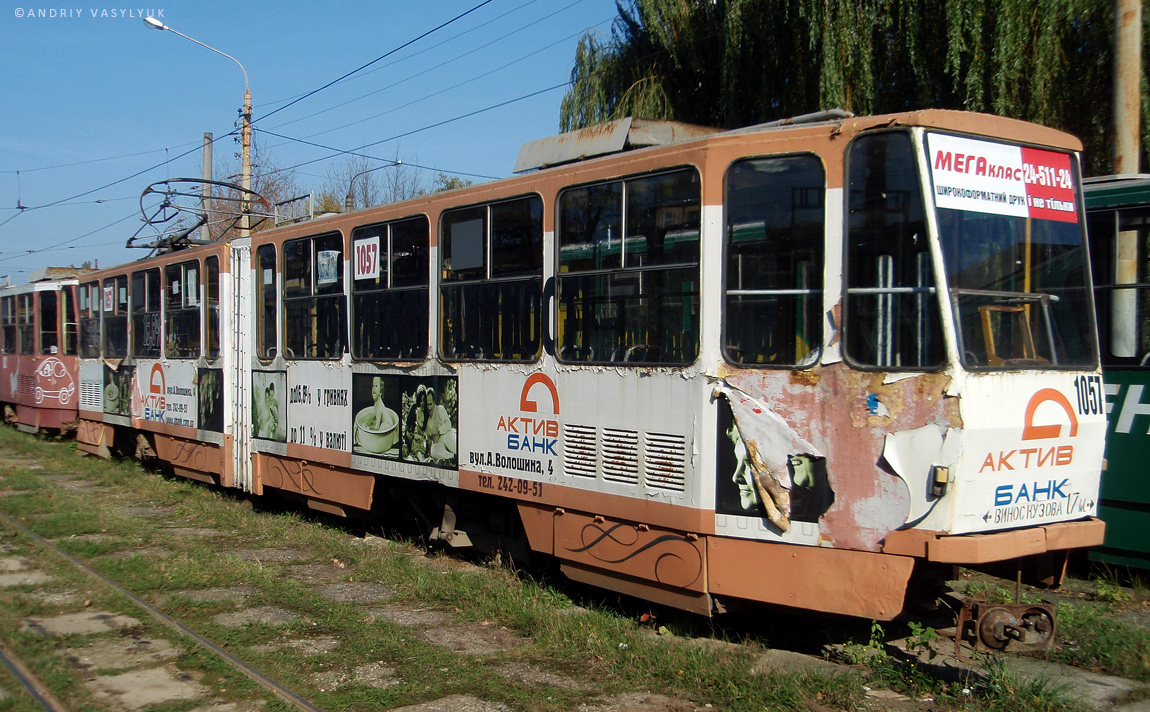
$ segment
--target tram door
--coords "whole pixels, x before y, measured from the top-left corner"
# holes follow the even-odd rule
[[[231,307],[228,311],[229,321],[222,328],[226,339],[231,341],[232,347],[224,350],[225,358],[232,361],[225,366],[231,382],[226,390],[226,412],[230,414],[228,431],[232,441],[231,456],[231,467],[233,475],[233,486],[244,491],[251,491],[252,483],[251,438],[251,417],[252,341],[255,336],[252,292],[253,288],[250,238],[234,240],[230,243],[231,283],[231,295],[221,295]]]

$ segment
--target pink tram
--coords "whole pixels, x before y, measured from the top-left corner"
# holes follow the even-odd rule
[[[63,432],[72,431],[77,426],[78,380],[77,361],[79,337],[75,291],[78,275],[87,270],[76,268],[50,268],[34,271],[28,284],[0,288],[0,400],[3,404],[5,420],[24,430],[35,432],[41,429]]]

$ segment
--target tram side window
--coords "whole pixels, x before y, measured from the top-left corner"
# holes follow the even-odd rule
[[[888,369],[936,369],[943,365],[945,356],[934,273],[915,152],[908,133],[891,131],[859,137],[848,149],[848,214],[846,259],[844,267],[846,287],[844,337],[846,355],[855,365]]]
[[[23,355],[30,355],[35,353],[34,296],[31,292],[27,294],[17,295],[17,328],[19,340],[19,353]]]
[[[700,179],[694,168],[657,175],[638,177],[566,190],[559,197],[558,349],[561,362],[660,364],[684,365],[696,360],[699,350],[699,290]]]
[[[199,262],[195,260],[181,263],[167,265],[164,269],[167,301],[165,312],[166,329],[165,336],[167,358],[198,358],[200,354],[200,300]]]
[[[41,291],[39,297],[40,354],[56,354],[59,348],[58,339],[58,303],[56,291]]]
[[[823,339],[821,321],[825,226],[825,173],[820,159],[812,154],[743,160],[733,165],[727,174],[725,206],[726,226],[724,352],[731,363],[754,366],[807,366],[817,360]]]
[[[1129,207],[1088,212],[1087,223],[1095,288],[1095,298],[1103,366],[1145,366],[1150,364],[1150,267],[1147,263],[1150,237],[1150,206]],[[1121,264],[1116,256],[1121,254],[1125,258]]]
[[[0,336],[2,336],[2,353],[7,354],[12,354],[16,352],[17,335],[16,324],[16,305],[14,296],[0,298]]]
[[[205,327],[206,339],[206,356],[210,359],[217,359],[220,354],[220,298],[219,285],[220,277],[218,256],[211,256],[205,259],[206,321]]]
[[[156,268],[132,273],[131,290],[132,327],[131,329],[132,355],[137,357],[156,358],[160,356],[161,309],[162,294],[160,284],[160,270]]]
[[[121,358],[127,356],[128,336],[128,284],[126,274],[103,280],[103,299],[104,357]]]
[[[429,316],[429,223],[427,217],[421,217],[392,223],[357,227],[352,234],[352,258],[355,263],[352,306],[353,312],[352,348],[355,358],[367,360],[421,359],[427,356]]]
[[[276,315],[278,292],[276,282],[276,251],[274,245],[264,245],[257,248],[257,267],[257,343],[258,357],[265,360],[274,359],[277,353],[278,343],[278,323]]]
[[[542,346],[542,256],[543,252],[542,201],[537,195],[502,202],[453,210],[444,214],[441,226],[441,241],[443,256],[441,286],[441,352],[447,360],[533,361],[540,355]]]
[[[79,287],[80,343],[80,356],[85,357],[100,357],[101,327],[100,322],[101,294],[98,282],[90,282]]]
[[[284,242],[283,292],[285,317],[284,332],[286,357],[299,359],[310,358],[324,359],[341,357],[345,351],[346,333],[346,297],[343,284],[343,240],[340,234],[335,233]]]
[[[77,355],[78,327],[73,288],[66,285],[61,291],[64,312],[63,317],[63,354],[68,355]]]

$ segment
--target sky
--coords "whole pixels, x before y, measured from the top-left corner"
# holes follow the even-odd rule
[[[214,165],[239,167],[238,116],[243,103],[244,75],[234,62],[171,32],[149,29],[142,20],[150,15],[179,32],[235,58],[245,69],[252,94],[255,141],[271,165],[294,169],[293,180],[303,191],[321,192],[350,152],[367,154],[381,167],[397,157],[429,181],[440,171],[478,182],[510,176],[521,143],[559,133],[559,109],[579,38],[588,31],[607,36],[616,13],[614,0],[455,0],[299,3],[148,0],[136,8],[94,1],[4,3],[0,15],[0,278],[20,285],[39,267],[77,265],[90,260],[106,267],[142,258],[147,251],[123,247],[129,237],[155,234],[142,220],[141,195],[154,182],[201,175],[203,133],[214,134]],[[324,89],[331,82],[375,60],[371,65]]]

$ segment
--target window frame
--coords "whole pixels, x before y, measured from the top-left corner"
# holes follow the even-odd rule
[[[19,355],[33,355],[37,353],[37,331],[36,322],[37,304],[34,292],[30,291],[25,293],[17,295],[16,304],[17,350]]]
[[[743,156],[729,163],[723,178],[723,212],[721,332],[720,346],[723,359],[735,367],[778,370],[808,370],[820,364],[825,348],[822,317],[826,296],[826,282],[825,275],[827,263],[828,229],[826,213],[828,207],[827,166],[825,158],[815,151],[799,151],[784,153]],[[730,193],[732,174],[738,166],[756,162],[794,159],[813,160],[818,166],[822,178],[820,198],[818,209],[821,228],[816,244],[818,255],[814,272],[816,276],[814,288],[795,287],[778,289],[731,289],[728,284],[730,262],[732,201]],[[805,360],[790,362],[754,362],[732,359],[728,336],[731,314],[728,301],[733,291],[741,292],[737,296],[809,296],[814,298],[819,318],[815,320],[816,339],[812,340],[809,355]],[[794,209],[792,200],[792,217]]]
[[[16,295],[0,296],[0,353],[7,354],[15,354],[17,350]]]
[[[950,362],[950,347],[944,315],[942,280],[936,269],[937,241],[931,225],[933,204],[929,199],[921,143],[913,130],[905,128],[866,131],[854,136],[844,148],[843,159],[843,195],[841,307],[841,352],[844,362],[854,370],[872,372],[929,373],[945,370]],[[884,287],[852,286],[851,247],[854,240],[851,225],[851,171],[854,160],[852,150],[861,141],[884,135],[901,135],[906,138],[912,159],[909,164],[915,175],[913,195],[908,195],[908,206],[917,198],[922,213],[921,222],[927,248],[919,254],[917,269],[925,269],[933,281],[925,287],[907,287],[893,285],[887,289],[889,298],[909,294],[921,299],[925,309],[934,319],[933,329],[937,338],[933,346],[939,353],[935,364],[924,366],[905,366],[865,362],[852,349],[856,319],[852,313],[852,291],[857,299],[861,296],[879,295]]]
[[[130,350],[130,301],[128,293],[128,274],[121,274],[106,278],[100,282],[101,286],[102,353],[105,358],[126,358]],[[113,348],[109,341],[113,330],[110,326],[123,324],[123,345],[119,348]],[[109,288],[113,291],[109,302],[106,293]],[[110,304],[111,309],[107,308]]]
[[[164,333],[164,307],[163,272],[158,266],[132,272],[129,282],[129,306],[131,327],[129,333],[130,353],[135,358],[159,359],[163,353]],[[141,328],[148,321],[155,321],[156,341],[154,347],[148,347],[139,343]],[[142,304],[137,293],[137,279],[142,279],[144,290],[144,296]]]
[[[257,247],[254,263],[256,293],[254,307],[256,326],[256,358],[265,363],[273,361],[281,352],[279,306],[280,300],[278,250],[274,242]],[[268,335],[272,336],[270,345],[267,340]],[[265,277],[270,277],[270,282],[265,282]],[[270,306],[270,316],[267,310]]]
[[[221,355],[221,302],[221,282],[220,259],[219,255],[211,255],[204,258],[202,265],[202,274],[203,278],[201,295],[203,334],[201,345],[201,355],[210,361],[216,361]]]
[[[544,230],[546,203],[538,192],[530,192],[474,204],[454,206],[441,211],[438,222],[439,254],[437,287],[439,299],[436,317],[439,323],[436,348],[440,358],[446,362],[537,363],[542,356],[544,349],[545,304],[543,298],[545,249]],[[531,238],[538,243],[538,252],[532,259],[538,264],[535,268],[507,271],[505,262],[496,258],[496,230],[493,212],[512,205],[523,202],[531,215],[534,203],[538,205],[538,235]],[[446,233],[449,217],[473,212],[481,217],[450,224],[463,224],[479,218],[482,222],[482,266],[469,263],[463,267],[450,267],[446,260],[455,258],[458,253],[449,253],[453,237]],[[518,285],[534,287],[534,294],[519,295],[536,301],[534,308],[528,307],[523,329],[516,335],[515,326],[491,328],[491,320],[503,320],[505,313],[502,306],[490,311],[486,308],[494,301],[502,301],[504,288],[513,288]],[[498,333],[500,354],[507,345],[507,340],[520,341],[534,330],[534,352],[526,357],[507,358],[495,355],[495,345],[491,343],[491,355],[483,351],[483,343],[469,344],[468,335],[478,336],[482,341],[482,333]],[[452,292],[459,291],[462,299],[470,289],[474,300],[485,306],[475,308],[480,312],[478,326],[448,328],[447,323],[455,316],[446,312],[454,307]],[[446,341],[450,336],[456,339],[450,350]],[[468,310],[466,302],[460,308]]]
[[[348,352],[347,294],[345,269],[346,241],[341,231],[329,231],[323,233],[286,240],[280,245],[282,252],[280,293],[283,304],[283,348],[284,358],[291,361],[312,360],[330,361],[342,359]],[[309,247],[309,255],[306,293],[289,293],[288,262],[290,254],[289,247],[307,242]],[[315,336],[315,341],[309,344],[304,340],[304,355],[298,355],[289,345],[294,334],[292,323],[304,319],[293,319],[290,312],[309,302],[313,303],[306,314],[310,332]],[[339,254],[336,263],[337,276],[335,280],[322,285],[319,281],[319,246],[322,241],[339,242]],[[338,342],[338,352],[329,352],[319,355],[321,323],[321,307],[329,302],[335,302],[337,306],[333,315],[337,331],[328,335]],[[313,356],[306,352],[313,347],[317,353]]]
[[[61,353],[60,334],[61,299],[57,295],[57,290],[36,290],[37,298],[36,302],[37,312],[38,340],[38,353],[42,355],[53,355]],[[45,314],[46,303],[51,302],[51,314]]]
[[[102,294],[100,281],[94,280],[79,285],[77,291],[78,336],[77,353],[82,358],[100,358],[103,344],[102,335]],[[89,324],[95,321],[95,350],[88,348],[89,344],[85,337],[89,334]]]
[[[565,322],[556,318],[555,355],[558,362],[568,365],[686,368],[697,362],[702,353],[702,244],[703,172],[694,164],[681,164],[655,170],[565,186],[557,192],[555,203],[555,249],[554,264],[556,313],[563,308],[563,281],[581,277],[624,277],[635,283],[635,289],[641,289],[644,275],[655,273],[669,274],[686,269],[694,269],[694,291],[685,297],[693,300],[691,320],[694,328],[693,356],[686,359],[664,360],[661,346],[651,344],[616,345],[609,354],[594,354],[594,344],[575,345],[563,343],[567,330]],[[677,174],[692,175],[697,189],[694,202],[681,206],[685,214],[696,213],[695,235],[696,253],[693,262],[648,262],[642,258],[634,265],[628,263],[627,240],[640,238],[641,226],[632,234],[630,227],[632,209],[628,185]],[[620,235],[618,259],[608,257],[610,264],[596,268],[565,271],[563,259],[564,221],[563,204],[565,195],[574,191],[613,186],[619,184],[618,223]],[[589,349],[589,358],[570,358],[564,355],[568,349]],[[660,329],[646,314],[642,322],[648,335]],[[657,294],[637,293],[633,295],[645,299]],[[617,313],[618,305],[609,310]],[[622,359],[613,358],[621,353]],[[678,225],[691,225],[688,221]]]
[[[164,329],[163,350],[165,357],[169,359],[185,359],[198,360],[202,353],[203,333],[201,265],[198,259],[165,264],[162,272],[163,314]],[[194,348],[190,346],[179,348],[174,341],[181,333],[195,334]],[[178,319],[187,317],[195,313],[195,329],[182,330],[174,328]],[[188,275],[194,269],[195,278],[195,295],[189,290]],[[180,306],[172,305],[174,295]],[[173,295],[172,285],[178,286],[177,292]],[[173,271],[176,275],[176,282],[171,281]],[[194,296],[194,304],[190,298]]]
[[[421,361],[430,357],[431,285],[430,272],[431,252],[430,248],[431,224],[427,214],[418,214],[398,219],[356,226],[352,231],[350,241],[351,246],[350,259],[354,262],[350,277],[351,297],[349,305],[352,327],[349,334],[349,349],[353,362],[401,362]],[[386,302],[396,297],[395,301],[402,302],[404,296],[422,291],[422,312],[404,320],[409,326],[418,324],[415,329],[396,327],[413,337],[405,341],[401,335],[399,347],[382,354],[378,351],[366,355],[360,341],[358,325],[362,323],[359,313],[364,302],[373,297],[385,302],[381,309],[388,311]],[[413,272],[419,277],[411,283],[397,284],[395,264],[401,258],[396,255],[396,228],[421,222],[423,255],[416,257],[419,269]],[[357,243],[379,239],[379,249],[376,257],[378,266],[376,281],[385,276],[385,285],[372,285],[369,280],[356,278],[358,260]]]

